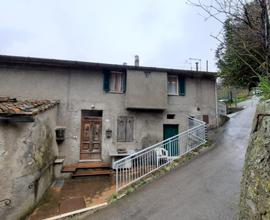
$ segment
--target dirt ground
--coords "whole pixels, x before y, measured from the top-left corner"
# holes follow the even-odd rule
[[[89,207],[106,202],[107,198],[111,196],[115,191],[115,187],[113,183],[112,177],[106,176],[91,176],[93,177],[78,178],[74,179],[60,180],[55,181],[52,186],[45,195],[38,206],[33,212],[27,219],[30,220],[39,220],[62,214],[68,212],[83,208]]]

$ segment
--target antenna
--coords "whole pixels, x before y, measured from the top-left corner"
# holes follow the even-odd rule
[[[188,60],[185,60],[185,64],[186,62],[189,66],[190,70],[192,70],[192,62]]]

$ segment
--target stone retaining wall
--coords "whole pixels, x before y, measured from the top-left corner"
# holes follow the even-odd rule
[[[257,107],[257,111],[256,116],[254,120],[254,126],[249,145],[247,150],[241,186],[240,212],[239,219],[242,220],[270,220],[270,104],[262,103]],[[259,116],[257,115],[262,114]]]

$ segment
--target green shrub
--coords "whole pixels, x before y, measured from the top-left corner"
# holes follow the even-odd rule
[[[270,83],[268,77],[264,76],[261,76],[260,79],[259,88],[261,89],[262,93],[264,99],[269,99],[270,97]]]

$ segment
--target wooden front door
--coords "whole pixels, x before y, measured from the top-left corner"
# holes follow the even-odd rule
[[[101,148],[102,128],[102,118],[100,117],[83,117],[81,123],[81,138],[80,155],[80,159],[83,160],[97,160],[101,159]]]

